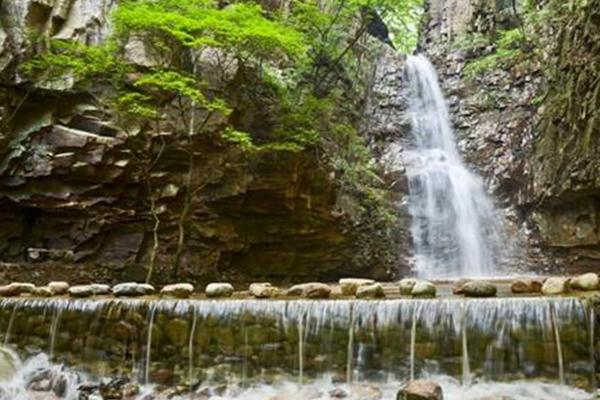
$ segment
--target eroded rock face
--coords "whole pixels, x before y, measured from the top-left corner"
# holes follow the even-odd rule
[[[61,87],[35,88],[17,75],[17,66],[34,51],[29,42],[30,32],[39,33],[42,39],[54,38],[92,43],[102,42],[110,32],[109,16],[117,1],[69,0],[44,1],[8,0],[1,4],[3,22],[0,29],[0,200],[0,261],[15,263],[56,263],[86,266],[122,266],[137,273],[116,280],[143,280],[150,255],[153,220],[149,211],[147,187],[142,178],[142,167],[133,160],[130,135],[118,129],[109,110],[86,94],[70,91],[73,82],[67,79]],[[187,247],[181,259],[180,278],[201,283],[219,280],[252,282],[259,279],[336,280],[343,274],[388,279],[394,272],[396,246],[390,245],[385,235],[356,223],[356,212],[339,210],[340,202],[353,204],[355,199],[342,196],[336,178],[324,169],[314,152],[265,149],[250,157],[238,148],[199,138],[193,147],[196,156],[195,186],[201,187],[193,205],[192,230],[187,235]],[[155,283],[163,284],[170,280],[177,239],[173,234],[183,205],[182,183],[185,173],[180,146],[174,142],[152,171],[152,187],[157,196],[157,211],[161,219]],[[267,93],[249,102],[237,88],[255,81],[235,63],[229,63],[224,78],[236,84],[227,88],[226,96],[234,108],[230,123],[263,138],[271,128],[265,110],[271,110],[272,100]],[[196,59],[203,73],[209,77],[217,62],[227,56],[214,49],[207,49]],[[143,43],[133,37],[126,49],[131,62],[147,66],[154,62],[144,51]],[[166,126],[162,134],[168,135],[171,127]],[[84,277],[72,281],[86,282]]]
[[[523,18],[520,2],[444,0],[428,0],[420,48],[436,66],[447,100],[461,151],[468,162],[482,175],[497,198],[511,237],[515,238],[515,246],[523,249],[522,254],[516,253],[518,266],[547,273],[592,268],[600,257],[597,194],[600,187],[597,147],[589,144],[598,142],[599,131],[592,115],[592,91],[598,88],[591,78],[600,61],[600,49],[596,40],[589,40],[590,32],[597,32],[597,24],[584,18],[566,17],[559,24],[548,26],[548,31],[536,33],[542,39],[544,58],[549,64],[541,65],[536,61],[525,68],[515,65],[493,68],[472,78],[467,76],[465,66],[493,52],[497,44],[485,44],[472,38],[491,38],[498,32],[515,28]],[[573,109],[559,118],[567,107],[548,104],[552,99],[565,94],[565,85],[567,81],[579,82],[575,90],[567,92]],[[593,1],[579,11],[586,16],[600,6],[600,2]],[[546,72],[556,67],[555,79],[548,79]],[[587,59],[585,63],[572,63],[573,59]],[[548,113],[551,106],[557,111]]]

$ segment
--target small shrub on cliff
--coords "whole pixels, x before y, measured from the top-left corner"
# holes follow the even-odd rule
[[[478,59],[469,62],[464,69],[464,73],[467,77],[472,78],[500,68],[507,69],[522,61],[525,54],[524,50],[528,45],[528,41],[522,29],[518,28],[508,30],[500,31],[496,44],[496,49],[491,53]]]

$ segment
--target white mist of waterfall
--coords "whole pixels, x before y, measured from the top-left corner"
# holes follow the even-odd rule
[[[491,200],[486,192],[482,179],[467,168],[458,151],[447,108],[434,67],[423,55],[408,56],[406,67],[406,76],[409,89],[409,108],[414,139],[414,147],[406,153],[409,188],[408,206],[412,219],[411,231],[414,245],[414,267],[417,275],[430,278],[476,277],[498,275],[504,246],[502,225]]]

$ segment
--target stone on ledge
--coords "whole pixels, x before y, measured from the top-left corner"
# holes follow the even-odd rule
[[[13,282],[7,285],[0,286],[0,296],[11,297],[20,295],[26,293],[32,293],[35,288],[35,285],[30,283]]]
[[[55,296],[56,295],[62,295],[67,294],[68,290],[70,286],[69,283],[62,281],[51,281],[53,282],[49,282],[47,286],[48,286]]]
[[[569,279],[561,277],[550,277],[544,281],[543,285],[541,290],[543,294],[548,295],[557,295],[567,293],[569,290]]]
[[[303,296],[309,298],[317,299],[322,298],[328,298],[333,290],[327,284],[316,282],[311,282],[292,286],[286,293],[289,296]]]
[[[50,287],[46,286],[43,286],[39,287],[35,287],[32,293],[34,296],[45,297],[50,297],[54,295],[54,293]]]
[[[375,283],[375,281],[371,279],[355,278],[343,278],[339,280],[339,282],[341,289],[342,295],[347,296],[352,296],[356,294],[359,287],[365,285],[370,285]]]
[[[460,279],[454,283],[452,290],[452,293],[456,295],[460,295],[464,294],[463,289],[465,284],[471,281],[471,280],[462,278],[464,279]]]
[[[541,292],[542,286],[542,282],[532,279],[522,278],[514,280],[511,284],[511,292],[516,294],[527,293],[537,293]]]
[[[177,283],[175,284],[170,284],[163,287],[160,291],[161,295],[183,299],[184,298],[189,298],[194,291],[194,285],[187,283]]]
[[[115,296],[123,296],[130,297],[141,296],[150,294],[154,293],[155,290],[153,286],[148,284],[142,283],[130,282],[126,282],[115,285],[112,290]]]
[[[397,393],[397,400],[443,400],[443,393],[440,385],[432,381],[421,379],[411,381],[402,389]]]
[[[399,289],[401,295],[410,295],[412,292],[413,287],[414,287],[417,282],[417,279],[413,278],[404,278],[398,282]]]
[[[205,291],[206,296],[211,298],[220,297],[229,297],[233,294],[234,290],[233,286],[229,283],[220,282],[218,283],[211,283],[206,286]]]
[[[436,286],[431,282],[423,280],[418,280],[413,287],[411,291],[411,295],[415,297],[436,297]]]
[[[110,294],[111,290],[110,286],[105,284],[90,284],[88,285],[78,285],[70,287],[68,290],[69,295],[73,297],[88,297],[96,295],[105,295]]]
[[[278,288],[274,286],[267,282],[261,283],[252,283],[249,287],[249,293],[256,298],[272,298],[278,296],[280,292]]]
[[[488,281],[474,280],[465,283],[461,289],[462,294],[467,297],[492,297],[496,296],[497,292],[497,287]]]
[[[372,284],[359,286],[356,292],[356,298],[380,298],[385,297],[384,288],[380,283],[374,283]]]
[[[600,279],[596,273],[587,273],[575,277],[570,280],[570,287],[576,290],[589,291],[598,289],[600,285]]]

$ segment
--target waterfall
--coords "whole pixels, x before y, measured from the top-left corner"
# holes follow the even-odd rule
[[[419,276],[431,278],[450,277],[474,277],[498,275],[503,246],[502,225],[480,178],[466,167],[458,151],[447,108],[434,68],[423,55],[408,56],[406,67],[406,76],[409,89],[409,109],[414,140],[414,147],[406,152],[407,172],[409,190],[408,207],[412,220],[411,230],[414,246],[414,268]]]
[[[14,306],[10,315],[10,317],[4,338],[4,347],[5,345],[6,347],[9,342],[12,329],[19,305],[17,302]]]
[[[57,308],[54,312],[51,323],[49,335],[50,335],[50,345],[49,352],[50,360],[54,355],[56,341],[56,337],[58,330],[63,309]]]
[[[60,335],[56,334],[55,357],[64,360],[80,360],[87,367],[115,370],[122,366],[134,376],[133,366],[141,366],[138,377],[142,382],[150,383],[155,372],[169,370],[182,381],[189,379],[190,383],[213,382],[217,384],[226,378],[249,389],[262,377],[285,374],[293,378],[295,384],[306,385],[325,375],[335,376],[351,387],[366,382],[401,382],[414,377],[443,374],[463,382],[501,381],[516,376],[558,382],[562,379],[568,384],[576,379],[588,379],[594,361],[590,353],[594,345],[593,331],[579,328],[594,323],[582,299],[563,297],[551,298],[533,297],[529,298],[495,298],[474,300],[461,298],[429,299],[347,300],[227,300],[49,299],[42,300],[30,298],[0,300],[0,327],[6,329],[18,304],[8,345],[24,352],[31,342],[47,350],[53,340],[47,333],[60,324]],[[204,373],[194,375],[195,368]]]
[[[144,383],[150,383],[150,373],[152,341],[152,333],[154,326],[155,315],[156,311],[156,307],[151,306],[150,310],[150,314],[148,327],[146,347],[146,351],[144,373]]]

